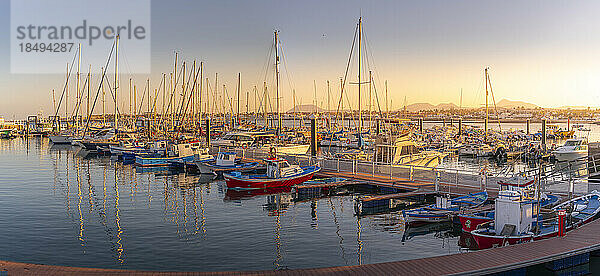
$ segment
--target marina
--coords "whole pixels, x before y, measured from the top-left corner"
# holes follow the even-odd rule
[[[594,16],[584,19],[597,3],[575,4],[567,9],[550,1],[542,9],[531,3],[509,3],[519,9],[485,3],[387,3],[285,2],[173,3],[139,0],[101,4],[87,0],[90,10],[39,2],[37,8],[15,1],[0,6],[11,11],[11,36],[11,76],[0,80],[11,91],[0,104],[0,275],[575,275],[600,273],[600,116],[594,60],[596,48],[588,37]],[[73,42],[50,44],[35,39],[58,32],[74,32]],[[83,15],[83,26],[75,27],[54,20]],[[562,19],[575,14],[579,21]]]

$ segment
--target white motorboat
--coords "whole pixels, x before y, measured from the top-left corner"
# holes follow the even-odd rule
[[[571,139],[567,139],[563,146],[557,148],[553,153],[556,158],[556,160],[561,161],[573,161],[580,158],[586,157],[588,154],[588,144],[587,139],[583,138],[573,138]]]

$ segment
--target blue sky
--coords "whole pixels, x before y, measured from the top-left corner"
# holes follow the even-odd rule
[[[151,78],[157,82],[161,73],[171,70],[174,50],[187,60],[205,61],[207,75],[213,78],[216,71],[230,91],[234,91],[237,73],[241,71],[244,91],[264,81],[264,66],[275,29],[279,30],[285,52],[287,65],[282,87],[284,110],[291,107],[291,88],[295,89],[303,103],[311,103],[314,95],[313,81],[317,81],[318,103],[326,102],[325,81],[331,80],[333,96],[338,94],[337,84],[344,71],[355,25],[361,13],[379,91],[384,80],[388,80],[393,108],[400,108],[405,96],[408,103],[423,102],[459,102],[459,90],[463,89],[463,106],[478,106],[485,100],[481,88],[484,67],[489,66],[496,99],[522,100],[549,107],[576,105],[600,106],[600,64],[600,41],[596,35],[600,25],[597,13],[600,9],[600,2],[594,1],[364,1],[162,1],[154,0],[152,4]],[[9,72],[10,14],[9,0],[0,1],[0,116],[20,118],[41,110],[47,115],[52,108],[50,89],[62,89],[63,75],[16,75]],[[140,85],[148,75],[131,76]],[[348,90],[352,101],[356,98],[355,87]],[[130,78],[124,68],[122,79]],[[351,73],[356,80],[356,69]]]

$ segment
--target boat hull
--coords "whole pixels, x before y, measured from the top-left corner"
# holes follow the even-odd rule
[[[233,166],[219,166],[215,165],[215,161],[207,160],[205,161],[195,161],[196,166],[197,166],[200,173],[205,174],[215,174],[235,171],[242,172],[246,172],[256,170],[259,166],[258,162],[247,163],[241,164],[237,164]]]
[[[294,176],[283,178],[270,179],[264,178],[256,179],[258,178],[246,178],[235,176],[232,174],[223,174],[228,188],[237,189],[265,189],[279,187],[288,187],[296,185],[304,182],[311,179],[320,169],[319,167],[312,167],[309,169],[305,169],[305,171],[301,174]]]
[[[48,137],[53,144],[71,144],[72,140],[72,138],[71,136],[59,135],[52,135]]]
[[[577,159],[586,157],[588,154],[587,150],[581,150],[577,151],[572,151],[558,152],[554,152],[557,161],[573,161]]]
[[[477,231],[472,231],[471,233],[478,246],[479,249],[485,249],[523,243],[554,237],[558,235],[558,230],[538,235],[534,235],[512,236],[495,236],[482,234]]]
[[[478,225],[489,222],[493,221],[494,219],[489,217],[477,216],[463,215],[459,215],[459,219],[462,227],[463,232],[470,232],[476,229]]]
[[[193,162],[194,155],[190,155],[189,156],[179,157],[170,157],[160,158],[146,157],[136,156],[135,159],[135,164],[136,166],[145,167],[152,167],[169,166],[173,163],[178,162]]]

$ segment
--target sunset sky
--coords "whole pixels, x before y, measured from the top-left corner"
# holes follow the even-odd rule
[[[434,104],[446,102],[459,103],[461,87],[463,91],[463,106],[479,106],[484,104],[483,69],[489,67],[496,100],[505,99],[527,101],[544,107],[575,106],[600,106],[600,28],[600,1],[432,1],[321,1],[283,1],[271,0],[239,1],[154,1],[151,7],[151,49],[152,83],[157,85],[161,73],[172,70],[174,51],[178,51],[186,61],[205,61],[206,74],[213,80],[216,71],[232,95],[235,90],[237,72],[242,73],[242,90],[247,91],[265,81],[264,68],[273,39],[273,30],[279,30],[285,55],[286,66],[282,70],[283,111],[292,107],[291,88],[295,89],[303,104],[311,104],[315,95],[312,81],[316,81],[319,105],[326,105],[326,80],[332,82],[332,97],[339,97],[339,77],[343,75],[358,17],[362,14],[370,61],[379,95],[383,97],[383,81],[388,80],[388,88],[393,110],[401,107],[406,96],[407,103],[428,102]],[[64,74],[35,75],[10,73],[10,0],[0,0],[0,116],[19,119],[42,110],[46,117],[52,110],[51,89],[62,90]],[[140,87],[148,75],[129,75],[124,65],[121,80],[128,80],[131,76]],[[356,109],[356,86],[349,87],[350,99]],[[353,61],[350,81],[356,81],[356,66]],[[271,85],[272,73],[265,79]],[[110,14],[110,9],[100,12]]]

